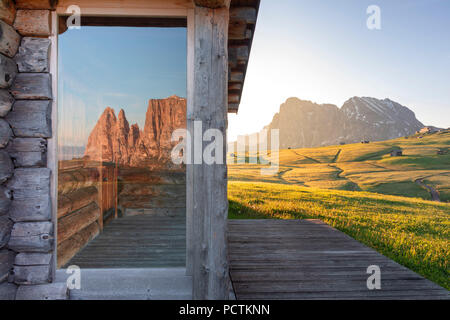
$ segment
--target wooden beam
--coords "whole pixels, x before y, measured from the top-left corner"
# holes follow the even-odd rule
[[[211,9],[196,7],[195,12],[194,50],[193,91],[193,103],[188,109],[187,117],[188,121],[187,127],[194,141],[203,139],[197,135],[202,135],[207,129],[217,129],[222,132],[223,154],[222,163],[206,164],[203,160],[201,164],[187,164],[188,183],[187,188],[192,191],[188,193],[187,206],[188,210],[193,210],[192,219],[194,252],[193,267],[193,299],[229,299],[229,285],[226,232],[227,226],[228,205],[227,196],[226,137],[228,96],[227,92],[228,76],[228,65],[227,52],[229,12],[227,8],[217,9]],[[202,152],[208,143],[204,142],[200,150],[194,147],[194,158],[202,158]],[[202,123],[202,132],[194,132],[193,125],[194,120]]]
[[[58,1],[59,0],[15,0],[17,9],[54,9]]]
[[[232,21],[236,21],[236,20],[240,21],[244,21],[248,24],[255,24],[256,22],[257,16],[257,12],[256,8],[252,7],[233,7],[231,8],[230,9],[230,20]]]
[[[224,7],[229,8],[230,4],[230,0],[194,0],[195,5],[197,6],[214,9],[218,8],[222,8]]]

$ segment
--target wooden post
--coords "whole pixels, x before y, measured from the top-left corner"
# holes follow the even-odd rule
[[[100,209],[100,216],[98,220],[99,227],[101,233],[103,229],[103,222],[104,204],[104,180],[103,182],[104,176],[104,167],[102,162],[98,168],[99,172],[99,182],[97,187],[98,189],[98,205]]]
[[[227,195],[227,169],[225,159],[227,116],[228,56],[227,50],[229,11],[227,7],[216,9],[198,7],[194,8],[194,54],[193,83],[193,103],[188,104],[187,119],[187,126],[193,141],[202,139],[194,135],[193,121],[202,121],[202,134],[209,129],[219,129],[223,134],[223,160],[221,164],[192,164],[187,166],[188,190],[187,210],[193,210],[187,214],[192,218],[192,230],[191,241],[193,245],[193,299],[228,299],[229,285],[226,232],[228,208]],[[203,150],[208,143],[203,142]]]

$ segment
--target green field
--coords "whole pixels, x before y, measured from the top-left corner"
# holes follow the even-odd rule
[[[450,132],[423,135],[419,135],[387,141],[364,144],[356,144],[304,149],[281,150],[279,154],[279,167],[278,174],[274,176],[262,176],[259,171],[266,165],[256,164],[234,164],[235,158],[229,157],[229,181],[238,181],[271,182],[277,183],[298,185],[317,188],[354,191],[358,190],[384,194],[420,198],[426,200],[431,200],[431,194],[427,189],[415,182],[419,179],[424,179],[424,183],[438,191],[441,201],[450,203],[450,151],[442,155],[437,154],[439,150],[450,150]],[[403,157],[390,157],[390,151],[395,148],[401,148],[403,152]],[[258,155],[247,155],[247,159],[256,157]]]
[[[229,199],[230,203],[229,218],[234,219],[264,218],[285,219],[302,219],[309,218],[320,219],[405,266],[450,290],[449,248],[450,237],[450,153],[438,155],[436,151],[449,149],[450,143],[450,132],[438,134],[425,135],[367,144],[358,144],[307,149],[280,150],[280,163],[278,173],[272,176],[262,176],[260,169],[265,165],[251,164],[229,164]],[[442,202],[432,202],[429,190],[415,183],[416,179],[423,179],[424,183],[436,189]],[[389,157],[393,147],[403,149],[403,157]],[[249,159],[257,155],[246,155]],[[230,156],[229,161],[236,159]]]

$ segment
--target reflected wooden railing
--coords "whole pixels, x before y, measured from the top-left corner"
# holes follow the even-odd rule
[[[59,268],[65,265],[92,240],[99,235],[105,225],[114,219],[118,217],[118,167],[116,163],[110,162],[98,162],[82,160],[59,161],[58,178],[58,206],[57,215],[58,219],[57,234],[57,264]]]

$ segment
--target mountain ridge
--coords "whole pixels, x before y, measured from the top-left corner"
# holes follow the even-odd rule
[[[121,109],[116,117],[114,109],[110,107],[106,107],[89,136],[84,154],[84,158],[95,161],[116,162],[121,165],[130,166],[147,166],[172,167],[170,153],[176,143],[171,141],[172,132],[179,128],[186,128],[186,99],[174,95],[164,99],[150,99],[147,108],[144,127],[141,129],[137,123],[130,125],[125,115],[125,111]]]
[[[354,97],[347,100],[340,108],[333,104],[319,104],[293,97],[287,99],[280,107],[279,111],[274,116],[270,124],[263,128],[267,130],[280,129],[280,149],[293,148],[307,148],[352,143],[363,141],[381,141],[411,135],[425,126],[416,118],[414,112],[408,108],[388,98],[382,100],[370,97]]]

